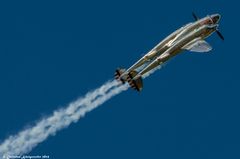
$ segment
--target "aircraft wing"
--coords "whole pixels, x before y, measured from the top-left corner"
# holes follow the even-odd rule
[[[182,49],[188,50],[194,52],[210,52],[208,51],[212,50],[212,48],[206,41],[201,39],[202,38],[197,38],[193,40],[184,46]]]

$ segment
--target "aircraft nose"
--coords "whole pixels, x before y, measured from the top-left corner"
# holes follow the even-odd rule
[[[211,15],[211,18],[214,24],[218,23],[221,17],[220,14],[213,14],[215,15]]]

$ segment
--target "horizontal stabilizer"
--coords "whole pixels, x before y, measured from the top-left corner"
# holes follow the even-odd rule
[[[121,81],[124,85],[125,81],[122,77],[121,79],[122,74],[125,72],[125,69],[119,68],[117,69],[116,69],[114,77],[116,78],[114,79]]]
[[[127,80],[129,84],[131,87],[132,88],[140,92],[142,90],[143,86],[142,77],[137,75],[138,74],[137,71],[133,70],[134,71],[129,72]]]

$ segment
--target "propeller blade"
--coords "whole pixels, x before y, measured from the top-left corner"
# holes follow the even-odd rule
[[[192,15],[195,20],[195,21],[199,20],[199,19],[193,11],[192,14]]]
[[[222,34],[221,35],[220,31],[216,30],[216,32],[221,39],[224,40],[224,38]]]

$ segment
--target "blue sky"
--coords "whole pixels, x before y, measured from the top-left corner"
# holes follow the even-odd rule
[[[239,94],[240,87],[239,64],[238,38],[239,34],[238,3],[225,1],[169,1],[163,2],[151,0],[145,2],[135,1],[67,1],[63,2],[55,1],[47,1],[1,2],[0,15],[0,74],[0,113],[0,141],[30,125],[87,92],[101,85],[112,77],[117,66],[128,67],[166,36],[176,29],[193,20],[191,16],[192,10],[200,17],[219,12],[222,16],[220,24],[220,29],[226,40],[223,42],[214,34],[206,40],[215,48],[209,53],[203,54],[199,53],[185,52],[168,62],[166,66],[145,80],[143,92],[139,93],[129,90],[113,98],[97,109],[91,112],[77,123],[61,131],[36,147],[30,154],[35,155],[47,154],[52,158],[79,158],[90,159],[102,158],[106,159],[139,158],[185,158],[239,158],[240,141],[239,116],[240,107]]]

